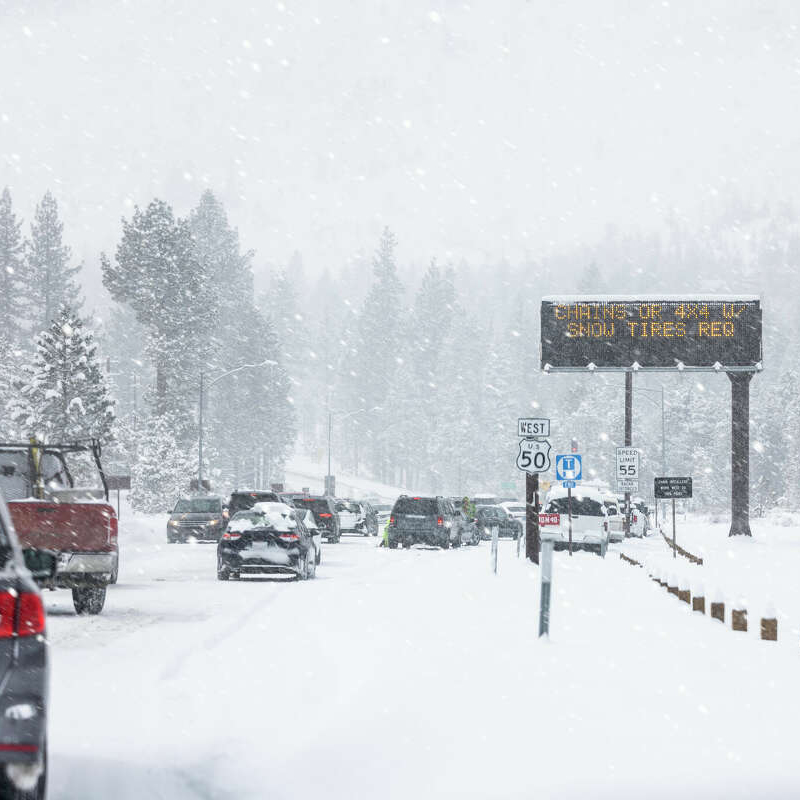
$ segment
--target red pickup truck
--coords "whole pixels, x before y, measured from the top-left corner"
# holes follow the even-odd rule
[[[77,614],[98,614],[104,606],[107,584],[116,582],[118,567],[118,522],[115,510],[108,502],[108,490],[100,459],[100,444],[95,440],[65,444],[19,443],[0,443],[0,487],[8,501],[8,508],[28,566],[37,582],[44,588],[70,588]],[[79,470],[82,478],[93,463],[103,489],[76,489],[73,470]]]

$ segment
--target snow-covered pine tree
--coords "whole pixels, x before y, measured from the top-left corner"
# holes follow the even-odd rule
[[[0,299],[0,333],[7,343],[19,344],[21,340],[22,325],[24,318],[24,286],[23,282],[24,260],[24,244],[21,232],[22,222],[17,220],[13,210],[11,195],[6,186],[0,196]]]
[[[395,258],[396,238],[387,226],[383,232],[373,262],[374,281],[365,300],[359,317],[354,356],[348,363],[348,369],[341,370],[342,382],[340,396],[345,404],[345,410],[367,409],[359,421],[364,438],[370,445],[369,459],[377,475],[385,479],[390,460],[384,443],[376,436],[385,421],[385,412],[372,410],[381,407],[389,395],[390,384],[394,376],[405,333],[403,299],[404,288],[398,276]]]
[[[218,319],[218,303],[215,294],[216,284],[206,270],[208,261],[198,261],[196,246],[188,221],[176,219],[170,206],[155,198],[144,211],[137,207],[130,221],[123,219],[123,236],[117,248],[115,265],[103,254],[100,258],[104,285],[116,301],[129,304],[148,333],[147,353],[155,368],[155,414],[175,413],[175,419],[180,421],[179,440],[187,443],[193,435],[193,399],[197,389],[200,366],[206,364],[213,352],[213,335]]]
[[[71,249],[63,243],[63,224],[59,219],[57,202],[48,190],[37,207],[31,226],[31,236],[25,247],[25,265],[24,276],[27,317],[33,332],[47,329],[63,304],[77,312],[82,304],[79,287],[75,279],[82,266],[70,267]]]
[[[136,457],[132,465],[130,503],[135,510],[148,513],[161,513],[171,510],[177,499],[188,491],[190,476],[196,473],[196,454],[186,449],[176,438],[175,430],[180,421],[173,418],[173,412],[168,409],[160,414],[151,414],[145,420],[138,437]]]
[[[91,437],[106,442],[110,437],[114,420],[114,405],[98,360],[93,334],[86,329],[76,310],[63,304],[47,329],[36,337],[36,353],[32,364],[25,367],[21,378],[15,383],[16,395],[13,412],[14,419],[21,435],[26,436],[34,435],[47,441],[56,442],[72,441]]]

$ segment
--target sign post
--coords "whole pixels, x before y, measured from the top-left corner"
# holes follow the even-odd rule
[[[106,475],[106,481],[109,491],[116,490],[117,494],[117,517],[120,518],[120,490],[125,490],[130,491],[131,487],[131,475]]]
[[[550,470],[550,420],[543,418],[518,418],[519,450],[516,463],[518,468],[526,473],[526,557],[539,565],[540,538],[539,521],[540,504],[539,499],[539,473]]]
[[[545,636],[549,636],[550,606],[551,593],[553,542],[548,540],[542,543],[541,589],[540,600],[539,637]]]
[[[638,449],[628,446],[616,448],[616,473],[617,493],[625,493],[625,535],[630,537],[631,509],[631,493],[639,492],[639,477],[640,453]],[[626,382],[626,443],[629,439],[631,431],[629,426],[628,411],[632,400],[628,397],[627,384]]]
[[[575,453],[565,455],[558,455],[556,458],[556,478],[562,482],[562,486],[567,487],[568,511],[568,550],[570,557],[572,554],[572,544],[573,540],[572,531],[572,490],[582,478],[582,455]]]
[[[491,558],[492,570],[494,574],[497,574],[498,544],[499,536],[499,529],[497,525],[491,527]]]
[[[692,477],[656,477],[654,480],[654,493],[657,504],[658,499],[670,499],[672,507],[673,557],[677,558],[676,541],[676,526],[675,503],[675,499],[690,499],[692,496]]]

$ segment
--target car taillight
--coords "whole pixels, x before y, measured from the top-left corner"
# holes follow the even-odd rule
[[[111,543],[118,538],[118,520],[116,516],[112,515],[109,519],[108,541]]]
[[[633,517],[633,521],[636,525],[638,522],[638,516],[634,514]]]
[[[443,526],[444,522],[443,518],[442,517],[438,517],[437,520],[437,525],[439,526]]]
[[[15,636],[28,636],[42,633],[45,629],[45,612],[41,599],[38,594],[28,593],[5,592],[0,595],[0,638],[7,638]]]
[[[390,516],[389,521],[390,525],[394,525],[396,522],[395,518],[394,516]]]
[[[225,540],[237,540],[241,537],[241,533],[236,531],[232,531],[228,530],[223,534],[222,539]]]
[[[298,534],[294,533],[290,533],[286,532],[287,533],[280,533],[278,538],[279,538],[283,541],[297,541],[301,538]]]
[[[332,516],[332,514],[328,513],[320,513],[319,517],[320,516],[322,518],[331,518]]]

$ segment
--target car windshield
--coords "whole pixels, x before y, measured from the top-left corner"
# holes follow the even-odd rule
[[[278,502],[280,498],[273,492],[238,492],[231,495],[228,506],[231,517],[239,511],[251,509],[257,502]]]
[[[294,515],[294,510],[282,503],[275,503],[269,502],[257,504],[252,510],[238,512],[229,523],[228,530],[234,532],[241,532],[255,528],[267,528],[282,531],[288,531],[294,529],[297,525]]]
[[[173,513],[221,513],[221,502],[219,498],[191,498],[189,499],[182,499],[177,502]]]
[[[394,507],[394,514],[401,514],[435,515],[438,514],[438,506],[436,498],[428,497],[404,497],[398,499]]]
[[[589,497],[577,495],[573,495],[571,502],[571,512],[573,516],[603,516],[603,505],[597,500]],[[564,497],[550,500],[546,509],[547,513],[557,513],[565,515],[569,514],[569,509],[568,498]]]

